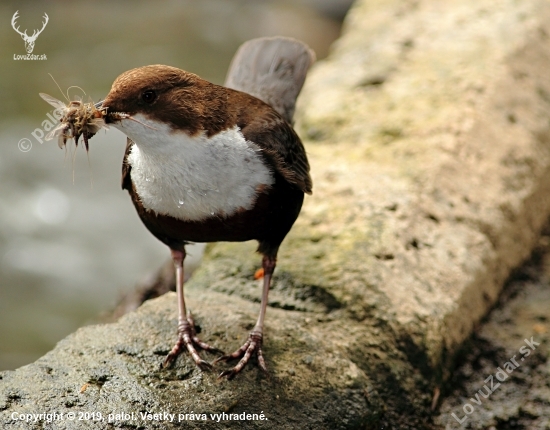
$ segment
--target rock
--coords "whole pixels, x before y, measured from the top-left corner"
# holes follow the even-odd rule
[[[330,258],[324,258],[318,275],[324,288],[335,296],[350,317],[358,321],[380,317],[409,339],[415,363],[429,369],[429,378],[440,379],[432,372],[445,374],[447,360],[494,303],[509,272],[527,258],[549,213],[550,136],[549,131],[550,84],[549,5],[539,1],[516,3],[481,1],[362,2],[357,3],[349,16],[343,37],[339,40],[329,61],[318,66],[308,81],[299,107],[301,132],[317,142],[308,146],[314,168],[315,194],[300,219],[300,235],[320,238],[317,243],[332,242]],[[299,246],[302,255],[310,255],[317,246]],[[359,366],[368,373],[368,366]]]
[[[179,428],[184,421],[188,428],[204,428],[205,424],[211,429],[242,428],[256,428],[291,429],[294,422],[309,423],[302,428],[318,429],[328,425],[332,428],[364,427],[369,415],[374,415],[378,407],[365,414],[368,404],[379,401],[374,390],[369,401],[365,391],[370,385],[366,377],[344,352],[322,337],[318,330],[310,330],[302,313],[270,308],[270,315],[278,324],[270,329],[270,340],[265,349],[272,374],[267,379],[253,366],[249,366],[235,381],[217,380],[216,373],[203,373],[185,356],[179,358],[172,369],[160,370],[160,364],[172,346],[176,321],[175,293],[168,293],[160,298],[147,302],[138,311],[125,315],[118,323],[85,327],[60,342],[54,350],[30,365],[0,374],[0,426],[4,429],[42,429],[46,419],[22,425],[20,415],[57,412],[63,418],[55,422],[54,429],[139,428],[164,429]],[[202,338],[227,351],[245,339],[257,312],[257,305],[246,300],[190,287],[189,305],[196,310],[195,317],[202,330]],[[256,420],[219,420],[212,414],[257,414]],[[173,420],[143,418],[141,414],[176,414]],[[71,412],[75,414],[75,420],[68,419]]]
[[[550,277],[550,226],[547,225],[529,261],[515,271],[505,286],[496,307],[461,349],[457,362],[461,365],[454,370],[446,395],[442,400],[438,416],[433,421],[442,428],[459,428],[458,422],[462,424],[462,428],[479,429],[501,428],[550,429],[550,320],[547,313],[550,308],[550,289],[547,284]],[[509,366],[514,359],[519,366]],[[479,397],[481,404],[475,403]]]
[[[186,427],[288,429],[424,428],[429,426],[433,394],[447,377],[455,352],[495,301],[509,272],[527,258],[550,211],[550,74],[550,5],[543,1],[499,2],[488,0],[392,2],[357,1],[347,19],[344,33],[327,61],[320,63],[311,73],[301,99],[298,122],[313,167],[314,195],[307,198],[300,218],[282,246],[267,315],[265,353],[271,374],[267,379],[252,365],[232,382],[218,381],[215,373],[202,373],[183,356],[171,370],[158,370],[175,337],[176,305],[172,292],[150,302],[113,324],[82,328],[59,344],[53,351],[29,366],[0,374],[0,421],[3,429],[22,429],[17,413],[101,413],[105,420],[110,413],[126,413],[113,421],[58,421],[52,428],[176,428],[176,423],[143,420],[139,412],[183,414]],[[260,262],[252,243],[210,245],[203,263],[186,288],[203,339],[228,352],[241,344],[253,324],[259,307],[260,286],[252,277]],[[242,419],[217,423],[209,413],[257,414],[254,420]],[[206,414],[208,424],[184,416],[191,413]],[[43,419],[24,428],[43,428]]]

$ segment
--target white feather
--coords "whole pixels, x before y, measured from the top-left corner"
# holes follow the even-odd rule
[[[209,138],[204,134],[192,137],[182,131],[174,131],[166,124],[150,120],[145,116],[138,114],[133,117],[143,124],[127,119],[113,125],[135,142],[128,159],[131,168],[131,177],[138,195],[145,208],[183,220],[200,220],[213,216],[229,216],[241,208],[251,209],[257,197],[257,190],[260,185],[271,186],[274,181],[272,173],[263,163],[259,154],[260,149],[252,143],[247,141],[237,126],[219,133]]]

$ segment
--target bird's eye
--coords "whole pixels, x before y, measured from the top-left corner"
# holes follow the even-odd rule
[[[143,101],[150,104],[151,103],[155,101],[157,96],[155,91],[153,90],[147,90],[142,93],[141,97]]]

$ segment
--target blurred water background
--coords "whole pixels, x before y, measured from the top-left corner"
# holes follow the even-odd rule
[[[120,169],[126,138],[117,131],[102,132],[92,140],[89,155],[80,147],[75,153],[60,151],[55,141],[39,143],[40,130],[52,109],[37,94],[44,91],[58,99],[64,98],[48,74],[52,74],[63,90],[78,84],[96,102],[107,94],[114,79],[128,69],[149,64],[168,64],[188,70],[216,83],[222,83],[232,55],[242,42],[258,36],[285,35],[303,40],[316,51],[318,58],[326,56],[331,43],[339,34],[341,21],[350,0],[322,0],[280,1],[257,0],[119,1],[96,0],[92,2],[49,1],[41,2],[1,2],[0,7],[0,95],[0,366],[0,370],[12,369],[33,361],[50,349],[63,337],[112,307],[123,293],[167,259],[169,251],[142,226],[127,195],[120,187]],[[14,61],[14,55],[25,54],[24,42],[9,24],[15,11],[19,10],[18,26],[29,34],[41,27],[44,11],[49,17],[49,23],[37,39],[33,54],[46,54],[47,61]],[[195,257],[200,256],[200,249],[193,249]],[[70,95],[82,94],[74,88]]]

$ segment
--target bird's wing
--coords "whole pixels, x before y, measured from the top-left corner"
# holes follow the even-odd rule
[[[246,42],[239,48],[232,60],[224,86],[247,93],[258,98],[272,107],[291,124],[295,108],[296,99],[304,83],[308,70],[315,60],[315,53],[305,44],[295,39],[277,36],[258,38]]]
[[[244,126],[241,130],[246,140],[256,145],[261,151],[263,155],[269,163],[288,182],[308,194],[312,194],[312,181],[309,173],[310,168],[304,147],[299,137],[290,125],[274,111],[270,110],[267,114],[268,117],[264,116],[255,118]],[[265,126],[269,122],[269,129]]]
[[[128,161],[128,157],[130,153],[132,147],[134,143],[130,138],[127,138],[127,143],[125,152],[122,165],[122,172],[121,185],[123,190],[125,189],[129,191],[132,189],[132,184],[130,174],[131,170],[131,166]]]

